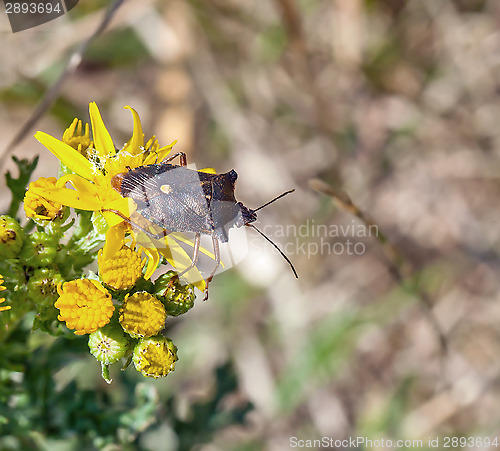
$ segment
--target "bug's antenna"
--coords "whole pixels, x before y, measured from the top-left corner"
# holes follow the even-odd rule
[[[285,260],[287,261],[291,268],[296,278],[298,279],[298,275],[291,261],[276,244],[261,231],[256,227],[253,224],[247,223],[246,226],[251,227],[254,229],[269,242],[273,245]],[[291,192],[295,190],[291,190],[279,196],[275,199],[273,199],[273,201]]]
[[[295,189],[291,189],[291,190],[285,192],[269,201],[263,205],[252,211],[256,212],[265,207],[283,197],[286,195],[295,191]]]

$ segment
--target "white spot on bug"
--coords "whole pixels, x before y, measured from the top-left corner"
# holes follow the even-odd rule
[[[173,190],[171,186],[172,185],[165,184],[160,187],[160,189],[161,191],[166,194],[170,194]]]

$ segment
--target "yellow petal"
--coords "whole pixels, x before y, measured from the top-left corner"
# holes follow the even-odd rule
[[[98,108],[95,102],[91,102],[89,105],[89,109],[90,117],[92,125],[92,130],[95,148],[97,153],[101,158],[113,155],[117,152],[116,151],[112,139],[108,131],[105,126],[101,116]]]
[[[90,282],[101,292],[105,295],[109,295],[109,293],[107,289],[103,287],[103,286],[99,281],[90,279]]]
[[[114,212],[110,211],[102,211],[102,214],[106,222],[109,227],[113,227],[123,222],[123,218],[118,215]]]
[[[105,209],[114,210],[119,212],[126,217],[130,218],[131,214],[136,210],[137,206],[132,199],[124,198],[119,198],[106,204]],[[112,211],[102,211],[103,214],[109,226],[112,227],[123,221],[123,218],[119,215]]]
[[[117,158],[108,158],[105,163],[105,170],[110,178],[116,174],[123,173],[128,171],[127,167],[135,168],[142,165],[143,158],[142,155],[130,155],[127,149],[130,145],[130,141],[126,146],[117,156]]]
[[[193,285],[201,291],[204,292],[206,288],[206,280],[205,282],[204,278],[193,283]]]
[[[164,160],[166,156],[170,153],[173,147],[177,142],[177,140],[174,140],[170,145],[163,147],[152,153],[144,159],[143,165],[146,165],[158,163]]]
[[[40,143],[46,147],[64,164],[74,172],[89,180],[93,179],[95,175],[95,167],[83,156],[75,149],[59,140],[43,132],[38,131],[35,135],[35,137]]]
[[[63,134],[63,140],[65,141],[69,141],[74,135],[75,130],[79,122],[78,118],[75,118],[72,123],[65,131]]]
[[[109,259],[120,250],[123,245],[123,240],[124,242],[126,228],[123,227],[123,223],[110,227],[106,233],[105,242],[103,249],[103,255],[102,253],[104,259]]]
[[[179,232],[173,232],[169,234],[169,237],[179,241],[192,247],[194,247],[194,242],[183,234]],[[211,252],[204,248],[205,247],[200,246],[199,251],[215,261],[215,255]],[[223,269],[224,267],[224,263],[220,260],[220,264]]]
[[[147,280],[149,280],[158,266],[160,260],[160,256],[159,252],[155,249],[151,249],[143,248],[141,249],[145,252],[148,257],[148,262],[146,270],[144,277]]]
[[[77,191],[82,194],[83,197],[88,196],[92,196],[96,197],[99,194],[97,186],[84,178],[76,174],[68,174],[59,178],[56,183],[56,187],[65,187],[66,183],[70,182]]]
[[[98,198],[94,196],[84,195],[75,190],[62,187],[58,188],[47,189],[41,188],[35,188],[31,189],[32,192],[53,202],[56,202],[77,209],[94,211],[103,208]]]
[[[163,249],[158,249],[159,251],[176,270],[180,273],[191,265],[192,257],[190,257],[184,249],[170,236],[165,237],[167,247]],[[206,285],[203,277],[197,268],[194,267],[181,277],[186,280],[191,284],[195,285],[199,289],[203,291]]]
[[[129,106],[126,106],[123,108],[128,109],[132,112],[134,121],[133,134],[130,143],[130,147],[129,151],[133,156],[142,152],[142,148],[144,144],[144,137],[141,124],[140,118],[138,114],[134,109]]]

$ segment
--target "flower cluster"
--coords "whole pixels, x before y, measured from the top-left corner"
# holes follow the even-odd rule
[[[189,266],[190,256],[170,236],[164,237],[160,247],[143,231],[154,224],[134,228],[135,222],[145,219],[138,215],[137,206],[131,199],[122,197],[112,184],[113,177],[138,167],[163,161],[176,142],[161,148],[154,136],[145,143],[140,119],[136,111],[129,107],[134,123],[132,137],[117,151],[94,102],[89,106],[91,127],[76,118],[59,140],[43,132],[36,132],[35,138],[61,161],[59,177],[40,178],[30,183],[24,197],[24,212],[30,220],[24,230],[16,220],[8,216],[0,216],[0,272],[6,278],[0,277],[0,291],[6,290],[8,303],[0,308],[0,333],[29,310],[36,312],[33,328],[56,335],[71,333],[78,335],[89,334],[89,350],[101,364],[103,377],[109,382],[109,366],[122,358],[134,363],[137,370],[147,377],[162,377],[174,370],[178,348],[163,334],[168,317],[186,313],[193,305],[195,297],[194,287],[204,291],[205,283],[198,273],[189,285],[181,285],[177,274]],[[151,277],[163,262],[175,267],[152,281]],[[96,260],[98,264],[97,273],[85,269]]]

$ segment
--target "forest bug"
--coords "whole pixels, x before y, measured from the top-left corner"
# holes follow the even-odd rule
[[[208,296],[208,286],[220,264],[219,241],[224,243],[228,241],[228,234],[231,227],[249,226],[253,228],[275,247],[289,264],[296,278],[299,278],[291,262],[278,246],[252,224],[257,218],[256,212],[294,190],[287,191],[258,208],[253,210],[236,201],[234,192],[237,173],[233,170],[223,174],[212,174],[187,168],[187,161],[185,153],[179,152],[159,163],[140,167],[115,175],[111,180],[111,185],[123,197],[132,199],[137,205],[137,213],[161,228],[163,232],[159,234],[154,234],[127,218],[117,211],[111,210],[152,238],[158,239],[172,232],[195,232],[192,264],[178,275],[180,276],[192,269],[197,263],[199,254],[201,235],[211,235],[213,244],[215,265],[206,280],[205,300]],[[180,165],[168,164],[177,156],[180,160]]]

